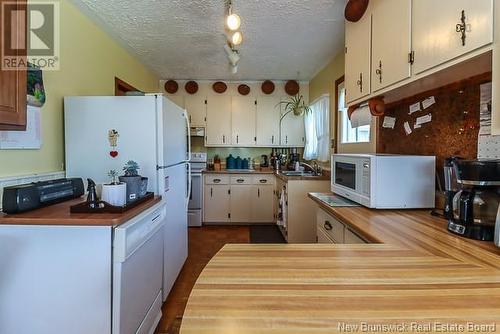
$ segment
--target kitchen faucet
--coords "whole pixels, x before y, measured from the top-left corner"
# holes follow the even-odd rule
[[[316,160],[312,160],[311,165],[304,162],[300,162],[300,165],[306,167],[304,168],[308,169],[313,172],[317,175],[321,175],[321,169],[317,161]]]

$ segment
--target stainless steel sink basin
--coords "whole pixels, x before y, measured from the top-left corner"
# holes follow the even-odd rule
[[[293,176],[308,177],[312,177],[317,176],[317,174],[311,171],[282,171],[281,174],[285,176]]]

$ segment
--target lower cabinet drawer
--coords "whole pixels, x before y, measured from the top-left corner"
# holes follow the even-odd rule
[[[324,230],[318,227],[317,234],[317,242],[320,244],[333,244],[335,243],[331,238],[327,236],[326,232],[324,232]]]
[[[274,181],[275,179],[274,175],[257,175],[253,176],[253,184],[258,185],[274,185]]]
[[[226,175],[205,175],[205,184],[214,185],[228,185],[230,181],[230,177]]]
[[[317,230],[323,230],[329,238],[333,239],[334,243],[344,243],[344,230],[345,228],[343,224],[336,219],[331,216],[321,209],[318,208],[317,213]]]
[[[230,181],[231,185],[251,185],[252,183],[252,176],[240,175],[233,175],[235,176],[231,176]]]
[[[367,243],[367,242],[354,233],[348,228],[345,228],[344,239],[344,243],[347,244],[363,244]]]

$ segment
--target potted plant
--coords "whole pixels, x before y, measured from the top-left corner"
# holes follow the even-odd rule
[[[304,99],[302,95],[296,95],[292,97],[287,101],[282,101],[278,104],[280,105],[284,105],[285,113],[282,115],[281,120],[287,115],[291,113],[296,116],[301,116],[305,113],[309,113],[312,109],[306,104]]]
[[[131,202],[140,198],[141,190],[141,186],[143,183],[142,177],[137,173],[140,168],[137,162],[130,160],[123,166],[124,175],[119,177],[120,182],[126,183],[126,194],[127,202]]]
[[[108,175],[111,179],[111,182],[108,184],[103,184],[102,189],[101,200],[110,204],[114,206],[122,206],[126,204],[127,194],[127,187],[125,183],[119,182],[118,177],[118,173],[115,169],[108,171]]]
[[[279,125],[280,137],[281,139],[282,124],[283,120],[287,115],[291,113],[295,116],[301,116],[305,113],[311,112],[311,108],[306,104],[304,99],[302,95],[297,94],[289,99],[288,101],[282,101],[277,105],[284,105],[284,109],[285,111],[282,115],[280,119]]]

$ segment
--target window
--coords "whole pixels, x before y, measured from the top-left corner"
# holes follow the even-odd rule
[[[304,158],[308,160],[329,161],[330,157],[330,114],[329,95],[323,95],[313,103],[310,105],[311,111],[305,115],[305,126],[306,142],[304,154]]]
[[[338,109],[340,114],[341,124],[340,122],[341,130],[341,143],[363,143],[370,142],[370,125],[361,126],[357,128],[352,128],[351,123],[348,117],[347,109],[345,105],[345,89],[344,84],[339,85]]]

